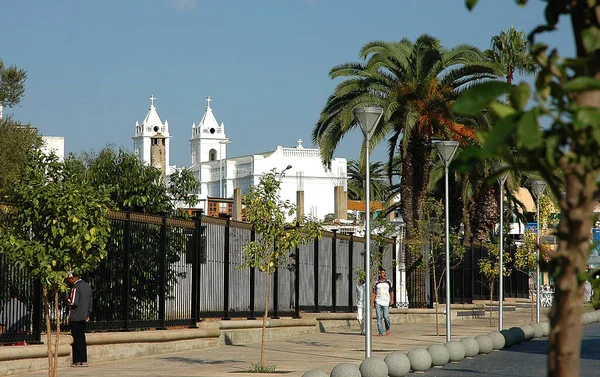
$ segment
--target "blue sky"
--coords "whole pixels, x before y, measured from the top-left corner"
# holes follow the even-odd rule
[[[527,32],[542,22],[544,1],[533,0],[524,8],[517,7],[512,0],[482,0],[473,12],[466,11],[463,0],[142,0],[67,1],[0,0],[1,24],[0,58],[27,71],[26,94],[19,106],[5,111],[21,121],[37,126],[43,135],[65,137],[66,152],[97,150],[110,143],[132,150],[131,138],[136,121],[142,121],[149,107],[151,93],[157,97],[156,105],[162,120],[168,120],[171,134],[171,164],[189,165],[189,141],[192,121],[198,123],[206,107],[205,97],[211,96],[213,109],[218,121],[225,123],[227,135],[232,141],[228,148],[229,157],[273,150],[277,145],[294,146],[300,137],[307,147],[312,146],[311,133],[320,111],[336,83],[327,76],[334,65],[358,60],[358,51],[367,41],[413,39],[424,33],[438,37],[446,47],[468,42],[482,49],[489,47],[491,37],[512,25]],[[569,20],[561,19],[561,30],[544,38],[565,56],[574,54]],[[356,159],[363,136],[356,130],[340,144],[335,156]],[[387,159],[384,145],[374,151],[374,159]]]

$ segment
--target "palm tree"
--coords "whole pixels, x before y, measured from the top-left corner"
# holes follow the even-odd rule
[[[370,141],[373,147],[388,137],[388,148],[390,163],[398,152],[402,156],[401,212],[407,227],[407,234],[410,238],[414,222],[420,218],[420,204],[425,199],[432,149],[431,138],[450,138],[461,141],[474,138],[472,127],[473,119],[457,119],[450,111],[451,104],[469,85],[476,81],[496,78],[500,71],[497,65],[485,60],[482,52],[470,45],[460,45],[450,49],[443,48],[438,39],[428,35],[421,35],[414,43],[407,39],[396,42],[375,41],[366,44],[359,53],[365,63],[347,63],[334,67],[329,74],[333,79],[344,78],[327,101],[313,132],[313,139],[320,147],[324,163],[329,163],[338,144],[343,137],[357,126],[353,117],[352,109],[363,106],[381,106],[385,111]]]
[[[365,184],[366,172],[364,160],[361,159],[360,163],[356,160],[350,160],[347,167],[348,177],[348,193],[349,199],[356,200],[366,200],[366,186]],[[384,165],[380,162],[370,162],[370,198],[373,200],[386,201],[388,192],[390,186],[387,177]]]
[[[499,220],[499,189],[497,185],[485,181],[485,177],[494,172],[490,162],[483,162],[476,171],[480,173],[479,179],[472,180],[475,184],[473,188],[473,193],[469,196],[470,200],[465,202],[469,211],[469,228],[473,241],[486,242]],[[491,48],[485,51],[486,58],[491,62],[498,63],[503,67],[507,82],[512,85],[515,72],[522,74],[529,74],[535,72],[535,64],[529,53],[529,43],[523,32],[512,27],[507,31],[502,31],[499,35],[492,37]]]
[[[502,65],[505,71],[506,79],[509,84],[512,84],[515,72],[522,74],[530,74],[535,72],[535,62],[529,54],[529,43],[523,32],[512,27],[507,31],[501,31],[499,35],[492,37],[491,44],[491,48],[485,51],[485,55],[490,61],[498,63]]]
[[[365,62],[341,64],[330,71],[331,79],[344,78],[327,101],[313,132],[313,141],[319,145],[324,163],[329,163],[338,144],[343,137],[357,126],[352,113],[353,109],[364,106],[380,106],[384,110],[382,119],[374,131],[371,141],[373,147],[387,138],[390,164],[398,152],[402,159],[402,177],[399,190],[401,194],[400,210],[406,224],[407,238],[412,238],[414,227],[421,214],[421,203],[425,201],[432,153],[432,138],[452,139],[464,142],[474,138],[473,125],[477,124],[477,118],[458,118],[449,110],[455,99],[471,84],[481,80],[496,79],[501,72],[497,64],[487,61],[481,51],[470,45],[459,45],[450,49],[443,48],[438,39],[428,35],[421,35],[414,43],[407,39],[396,42],[373,41],[368,43],[360,50],[360,57]],[[409,280],[415,283],[415,290],[424,285],[424,275],[417,267],[423,255],[407,255]],[[415,306],[425,305],[424,297],[414,297],[414,292],[409,291],[409,300]]]

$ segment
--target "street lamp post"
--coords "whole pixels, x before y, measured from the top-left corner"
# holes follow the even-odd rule
[[[366,245],[365,260],[365,270],[366,274],[365,281],[365,301],[365,313],[364,318],[366,322],[365,331],[365,358],[371,357],[371,320],[370,289],[370,197],[370,165],[369,161],[370,149],[369,143],[376,127],[383,114],[383,109],[379,107],[361,107],[353,109],[353,114],[362,130],[365,140],[365,153],[366,175],[365,181],[366,193],[366,198],[365,241]]]
[[[532,189],[536,197],[536,210],[537,214],[536,219],[537,223],[536,238],[536,242],[537,246],[536,251],[536,313],[536,323],[540,323],[540,302],[541,304],[540,295],[540,265],[539,267],[540,254],[540,198],[544,191],[546,186],[546,182],[542,181],[532,181]]]
[[[448,167],[454,156],[458,147],[458,141],[446,141],[438,140],[433,142],[438,154],[443,163],[445,171],[445,218],[446,260],[446,342],[451,341],[451,317],[450,294],[450,257],[449,234],[449,218]]]
[[[500,174],[497,179],[500,187],[500,219],[499,242],[499,290],[498,294],[499,304],[498,306],[499,310],[498,327],[498,331],[503,330],[503,276],[504,269],[503,262],[503,249],[504,251],[503,240],[503,187],[506,181],[508,174],[508,170]],[[502,168],[502,166],[498,168]]]
[[[219,141],[220,147],[220,153],[219,157],[220,167],[220,178],[219,182],[220,194],[220,198],[224,198],[223,191],[223,152],[222,154],[223,149],[223,145],[228,144],[232,141],[229,138]]]

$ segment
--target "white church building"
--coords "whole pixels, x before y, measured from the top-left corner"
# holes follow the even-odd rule
[[[346,219],[347,209],[346,185],[347,181],[347,161],[343,158],[336,158],[331,161],[331,169],[326,169],[321,162],[319,149],[305,148],[302,144],[302,140],[297,140],[294,147],[277,146],[272,150],[239,157],[227,157],[227,148],[235,142],[226,137],[225,124],[217,121],[211,106],[212,99],[208,96],[205,113],[198,124],[193,123],[191,128],[190,149],[190,169],[197,178],[199,185],[198,193],[199,207],[206,214],[212,215],[227,214],[239,220],[241,205],[241,195],[247,192],[248,186],[258,184],[262,176],[273,171],[280,176],[282,199],[296,204],[300,214],[322,219],[329,214],[334,214],[336,218]],[[176,167],[169,165],[170,137],[168,121],[162,122],[154,103],[156,97],[150,96],[151,103],[149,111],[141,123],[136,122],[133,140],[134,152],[141,160],[162,170],[167,177]]]

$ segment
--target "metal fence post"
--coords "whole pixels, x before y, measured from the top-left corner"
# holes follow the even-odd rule
[[[314,272],[314,302],[315,312],[319,312],[319,241],[316,237],[313,244],[314,262],[313,270]]]
[[[294,318],[300,318],[300,270],[299,272],[300,264],[300,251],[299,247],[296,247],[295,252],[295,263],[294,290],[295,294],[294,301],[295,309]]]
[[[160,288],[159,291],[159,319],[160,325],[159,329],[166,329],[166,284],[166,239],[167,217],[168,216],[164,215],[162,221],[160,232],[159,254],[160,252],[159,264]]]
[[[249,286],[250,292],[249,291],[250,297],[250,315],[248,318],[250,321],[256,319],[255,314],[255,280],[256,270],[254,267],[250,267],[250,282]],[[256,238],[256,233],[254,228],[252,228],[250,238],[250,242],[254,242]]]
[[[348,267],[349,265],[348,280],[349,283],[348,288],[348,300],[349,310],[352,311],[353,309],[353,300],[352,302],[353,294],[353,239],[353,233],[350,233],[350,236],[348,252]]]
[[[194,323],[191,327],[196,328],[197,324],[200,320],[199,312],[200,292],[199,281],[200,259],[200,255],[202,247],[202,214],[197,214],[195,221],[195,243],[192,255],[192,298],[191,302],[192,308],[191,312]]]
[[[278,306],[279,302],[278,297],[278,288],[279,266],[275,266],[275,271],[273,275],[273,313],[271,318],[273,319],[277,319],[279,318],[278,313]],[[269,279],[269,274],[267,273],[265,278]],[[276,251],[276,246],[274,241],[274,251]],[[268,294],[268,292],[265,293]]]
[[[337,284],[336,271],[337,265],[336,267],[337,261],[337,230],[333,230],[332,246],[331,250],[332,254],[331,286],[332,292],[332,311],[335,312],[337,311]]]
[[[131,211],[127,211],[125,226],[123,237],[124,250],[123,257],[123,282],[122,303],[124,326],[126,331],[130,331],[130,290],[130,265],[131,243]]]
[[[230,264],[230,255],[229,251],[230,235],[230,218],[227,218],[224,231],[224,246],[223,253],[224,257],[223,272],[224,299],[223,304],[224,315],[222,319],[225,320],[229,320],[229,284],[230,276],[229,272]]]

